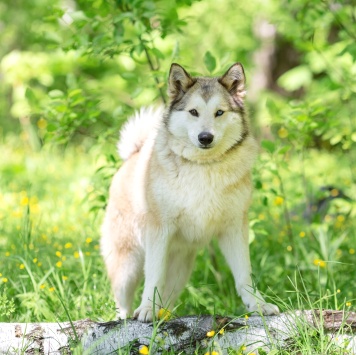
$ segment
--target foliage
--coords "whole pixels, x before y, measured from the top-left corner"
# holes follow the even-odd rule
[[[352,1],[335,2],[298,0],[237,2],[233,0],[214,1],[174,0],[107,0],[82,1],[37,0],[30,2],[9,1],[0,3],[0,123],[0,175],[0,305],[1,320],[32,321],[53,321],[88,317],[111,319],[116,315],[99,250],[98,239],[100,223],[111,177],[120,164],[114,149],[119,128],[135,108],[153,103],[160,104],[166,101],[166,79],[171,62],[178,61],[196,75],[220,75],[235,61],[243,62],[247,76],[252,122],[262,149],[254,174],[255,192],[250,215],[251,251],[255,283],[285,309],[318,307],[324,300],[331,309],[350,309],[354,308],[355,269],[356,123],[355,108],[356,78],[355,11]],[[200,313],[242,314],[244,309],[235,293],[233,280],[218,248],[214,243],[209,249],[200,252],[192,279],[182,295],[175,314]],[[302,328],[305,336],[296,349],[315,351],[324,345]]]

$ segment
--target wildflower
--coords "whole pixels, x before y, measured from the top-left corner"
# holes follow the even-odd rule
[[[34,258],[33,261],[33,263],[37,263],[38,259],[36,258]]]
[[[86,251],[88,252],[85,252],[86,257],[87,256],[90,256],[90,252]]]
[[[301,231],[299,234],[300,237],[303,238],[307,235],[306,234],[304,231]]]
[[[341,292],[340,289],[337,289],[337,293],[340,293]]]
[[[351,306],[351,302],[346,302],[346,306],[349,307]]]
[[[274,201],[274,204],[278,206],[282,205],[284,201],[284,198],[280,196],[277,196]]]
[[[95,250],[99,250],[100,248],[100,246],[99,245],[95,245],[94,248]]]
[[[58,226],[54,226],[52,230],[53,230],[54,233],[58,232],[59,230]]]
[[[278,136],[283,139],[284,138],[288,137],[288,130],[286,128],[282,127],[278,130]]]
[[[40,118],[37,122],[37,124],[38,128],[42,130],[46,128],[47,126],[47,122],[44,118]]]
[[[73,244],[69,242],[65,244],[64,247],[66,249],[72,248]]]
[[[248,317],[250,316],[246,315],[244,317],[246,320],[250,318]]]
[[[20,205],[23,206],[27,206],[29,203],[29,198],[26,196],[25,196],[21,198]]]
[[[287,251],[291,252],[293,248],[291,247],[293,246],[288,245],[290,246],[287,246],[286,250],[287,248]]]
[[[63,254],[59,251],[56,251],[55,255],[58,257],[61,257],[62,255]]]
[[[339,196],[339,190],[334,188],[334,189],[331,190],[330,194],[332,197],[336,197]]]
[[[149,354],[149,350],[147,346],[145,345],[141,345],[139,349],[139,354],[145,355]]]
[[[66,256],[62,256],[62,261],[66,261],[67,257],[66,259]]]
[[[351,255],[355,254],[355,249],[354,248],[350,248],[349,251],[349,252]]]
[[[50,287],[49,290],[51,292],[53,292],[55,289],[55,287]]]
[[[210,351],[207,352],[203,355],[219,355],[219,352],[215,351],[210,352]]]
[[[314,265],[317,266],[322,267],[320,268],[325,268],[326,266],[326,262],[322,260],[318,259],[315,259],[313,262]]]
[[[10,256],[10,252],[6,251],[8,252],[5,252],[5,256],[7,257]]]
[[[38,287],[42,290],[46,287],[45,284],[42,284]]]
[[[3,279],[2,277],[2,282],[4,283],[8,282],[8,278],[4,277]]]
[[[168,309],[162,308],[161,308],[158,313],[158,319],[169,320],[171,317],[171,313]]]
[[[39,268],[40,267],[42,266],[42,262],[38,262],[37,264]]]
[[[0,277],[2,277],[2,273],[0,273]]]
[[[345,217],[342,215],[338,215],[337,217],[337,221],[341,223],[345,221]]]
[[[265,215],[262,213],[261,212],[258,216],[258,219],[261,220],[265,220]]]
[[[78,251],[75,251],[74,254],[74,258],[76,258],[76,259],[80,257],[80,255]]]
[[[68,280],[68,277],[66,276],[62,276],[62,280],[64,281]]]
[[[225,329],[223,328],[219,330],[219,334],[222,335],[225,333]]]
[[[58,261],[55,265],[57,266],[55,267],[61,268],[62,266],[62,261]]]
[[[25,265],[21,263],[19,267],[21,270],[25,268]]]
[[[212,331],[209,331],[206,333],[207,337],[213,337],[215,335],[215,331],[214,330],[210,330]]]
[[[88,237],[88,239],[87,237],[85,241],[88,245],[89,244],[92,242],[92,238]]]

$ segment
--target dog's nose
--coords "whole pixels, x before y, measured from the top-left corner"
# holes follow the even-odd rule
[[[198,135],[198,139],[200,143],[204,145],[208,145],[212,143],[214,138],[214,135],[209,132],[202,132]]]

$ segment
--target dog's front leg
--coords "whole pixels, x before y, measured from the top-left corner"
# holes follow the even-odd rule
[[[159,232],[147,233],[145,240],[145,261],[144,268],[145,278],[144,289],[140,306],[134,311],[134,317],[143,322],[148,322],[152,321],[154,308],[156,316],[160,308],[160,298],[163,293],[163,289],[167,265],[167,259],[169,243],[169,234],[162,231]]]
[[[257,311],[265,315],[279,314],[278,307],[265,301],[257,289],[253,287],[251,276],[251,268],[249,252],[248,225],[247,216],[245,216],[242,223],[233,223],[234,225],[229,227],[219,239],[219,245],[230,267],[234,277],[236,289],[248,311],[252,312]]]

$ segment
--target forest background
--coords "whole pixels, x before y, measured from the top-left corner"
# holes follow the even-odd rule
[[[235,62],[242,62],[246,71],[248,91],[248,105],[255,134],[262,146],[254,172],[255,191],[250,214],[251,253],[255,282],[271,301],[279,304],[282,310],[312,308],[354,309],[356,282],[356,225],[355,218],[356,174],[356,10],[352,1],[275,0],[240,2],[233,0],[212,1],[176,0],[59,0],[5,1],[0,4],[0,321],[35,322],[88,318],[106,320],[115,319],[115,307],[99,250],[99,231],[111,177],[121,163],[116,152],[119,128],[138,107],[166,102],[167,76],[171,62],[178,62],[195,75],[221,75]],[[210,313],[240,316],[246,311],[235,291],[232,277],[215,243],[199,254],[192,278],[181,297],[175,315]]]

